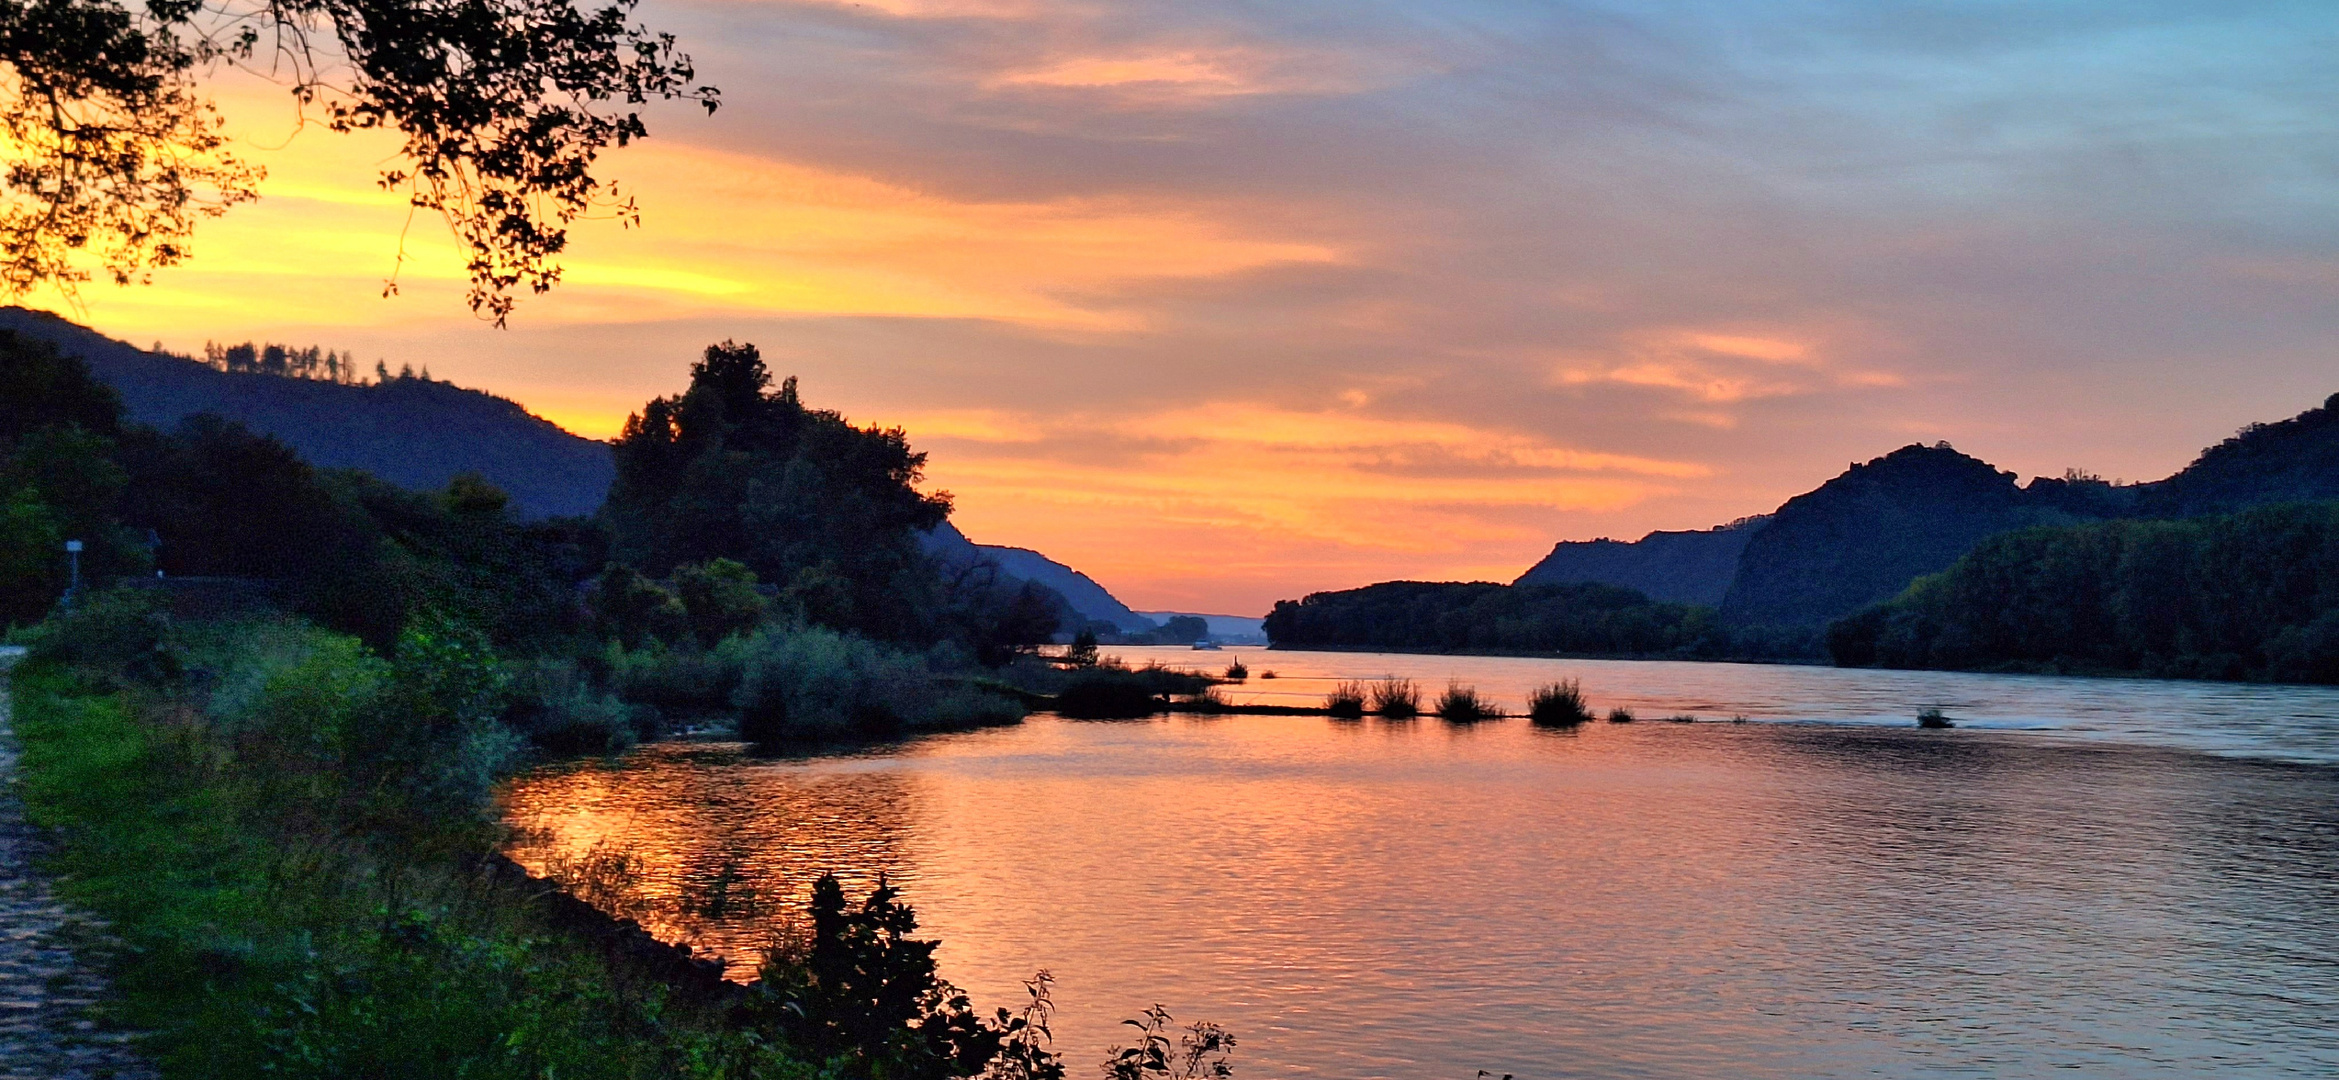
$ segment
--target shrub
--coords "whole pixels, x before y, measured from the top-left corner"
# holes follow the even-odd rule
[[[1619,706],[1611,709],[1606,718],[1608,723],[1617,724],[1634,722],[1637,718],[1633,713],[1624,707]]]
[[[1364,716],[1367,696],[1366,688],[1363,683],[1345,681],[1340,683],[1325,697],[1325,708],[1332,717],[1343,719],[1359,719]]]
[[[738,642],[745,661],[735,700],[743,739],[768,747],[788,742],[817,742],[881,737],[903,733],[1011,723],[1022,718],[1021,705],[964,683],[944,671],[960,653],[910,654],[823,627],[768,629]]]
[[[763,620],[768,604],[756,588],[756,574],[746,566],[728,558],[713,558],[704,563],[679,567],[674,572],[675,590],[688,621],[690,632],[704,648],[711,648],[728,636],[750,632]]]
[[[1372,711],[1386,718],[1405,719],[1417,716],[1420,710],[1420,691],[1412,680],[1389,676],[1373,684],[1370,693],[1370,703]]]
[[[1227,667],[1224,674],[1226,679],[1236,682],[1242,682],[1248,680],[1249,670],[1238,658]]]
[[[661,733],[662,724],[655,708],[627,703],[581,676],[575,661],[541,659],[516,667],[502,720],[538,747],[558,753],[616,753]]]
[[[145,589],[113,589],[86,594],[72,610],[59,610],[52,618],[20,634],[18,639],[29,648],[30,659],[52,661],[104,679],[161,677],[176,672],[176,659],[163,647],[171,624],[158,595]]]
[[[1152,716],[1161,709],[1161,697],[1145,680],[1130,672],[1099,668],[1083,674],[1064,686],[1054,699],[1055,711],[1061,716],[1078,719],[1126,719]]]
[[[1543,726],[1562,727],[1573,727],[1592,720],[1593,716],[1586,704],[1577,679],[1569,679],[1539,687],[1530,694],[1528,714],[1532,723]]]
[[[718,643],[715,649],[672,648],[653,638],[646,647],[629,651],[613,644],[603,658],[611,688],[625,701],[650,706],[668,718],[728,713],[741,681],[745,663],[744,641],[734,638]]]
[[[1945,729],[1955,727],[1954,722],[1950,719],[1938,708],[1927,708],[1920,711],[1917,716],[1918,727],[1930,729]]]
[[[1497,717],[1501,714],[1490,702],[1478,696],[1474,689],[1450,682],[1435,704],[1435,711],[1440,718],[1449,722],[1466,723]]]

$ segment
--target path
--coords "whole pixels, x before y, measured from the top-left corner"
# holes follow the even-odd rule
[[[89,1013],[105,991],[103,974],[75,962],[76,949],[87,955],[102,939],[102,925],[61,905],[33,864],[43,838],[26,823],[13,787],[17,749],[9,724],[7,686],[0,680],[0,1080],[105,1080],[149,1080],[155,1072],[128,1049],[123,1035],[101,1031]],[[0,676],[22,653],[23,649],[0,649]]]

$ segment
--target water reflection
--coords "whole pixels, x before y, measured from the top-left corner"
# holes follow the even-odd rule
[[[1014,1002],[1021,978],[1044,966],[1059,976],[1058,1039],[1084,1070],[1118,1034],[1114,1022],[1154,1002],[1237,1030],[1243,1076],[1467,1077],[1480,1067],[1525,1077],[1721,1077],[2339,1074],[2339,925],[2339,775],[2327,769],[2053,741],[2012,733],[1760,724],[1597,724],[1558,734],[1511,721],[1465,726],[1285,716],[1116,723],[1054,721],[927,740],[890,755],[769,763],[712,751],[651,747],[614,766],[569,767],[526,778],[507,795],[513,819],[545,830],[547,852],[607,842],[642,852],[669,896],[726,862],[744,866],[757,889],[794,897],[822,870],[896,877],[942,946],[943,973],[988,1006]],[[755,939],[757,918],[740,917],[704,931],[732,949]]]
[[[623,855],[637,873],[621,886],[629,914],[663,940],[683,942],[732,962],[731,977],[750,979],[757,959],[805,903],[813,879],[834,871],[854,893],[872,888],[881,875],[914,887],[917,870],[901,853],[903,835],[919,819],[909,776],[881,767],[855,769],[832,761],[818,771],[748,756],[736,745],[659,744],[640,749],[621,763],[581,762],[535,771],[508,784],[501,800],[519,838],[507,853],[537,874],[602,855]]]

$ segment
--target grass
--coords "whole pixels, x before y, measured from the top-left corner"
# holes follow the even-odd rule
[[[1343,680],[1325,698],[1325,709],[1332,717],[1342,719],[1360,719],[1365,715],[1368,692],[1364,683]]]
[[[489,1078],[695,1075],[652,1026],[686,1019],[659,988],[620,985],[597,954],[532,923],[527,899],[483,884],[448,857],[466,828],[394,842],[352,837],[319,814],[283,814],[291,799],[274,777],[253,776],[211,739],[210,725],[179,702],[93,692],[66,673],[37,665],[14,679],[24,798],[31,818],[63,840],[48,864],[68,898],[107,919],[127,949],[114,973],[120,1023],[150,1033],[139,1047],[173,1078],[459,1075]]]
[[[1694,714],[1682,713],[1666,717],[1667,722],[1678,723],[1694,723],[1698,722],[1698,718]]]
[[[1129,673],[1098,670],[1094,674],[1074,679],[1054,697],[1053,706],[1060,716],[1076,719],[1128,719],[1149,717],[1160,711],[1163,699],[1143,680],[1127,677]]]
[[[1450,682],[1435,703],[1435,712],[1443,720],[1456,723],[1470,723],[1501,716],[1491,702],[1479,696],[1473,688]]]
[[[1917,715],[1917,723],[1919,727],[1931,729],[1945,729],[1955,727],[1954,722],[1944,714],[1941,709],[1929,707],[1920,711]]]
[[[1247,681],[1249,674],[1249,669],[1238,658],[1225,669],[1224,677],[1230,681],[1239,682]]]
[[[1638,718],[1629,709],[1619,706],[1611,709],[1606,717],[1607,722],[1613,724],[1632,723]]]
[[[1578,680],[1569,679],[1538,687],[1529,695],[1529,720],[1536,725],[1550,727],[1574,727],[1594,719],[1593,715],[1587,705]]]
[[[1373,712],[1390,719],[1411,719],[1420,713],[1420,691],[1412,680],[1389,676],[1375,683],[1370,690],[1370,705]]]

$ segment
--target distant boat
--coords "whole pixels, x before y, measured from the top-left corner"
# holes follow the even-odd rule
[[[1192,649],[1198,651],[1220,651],[1222,647],[1218,644],[1208,640],[1194,642]]]

